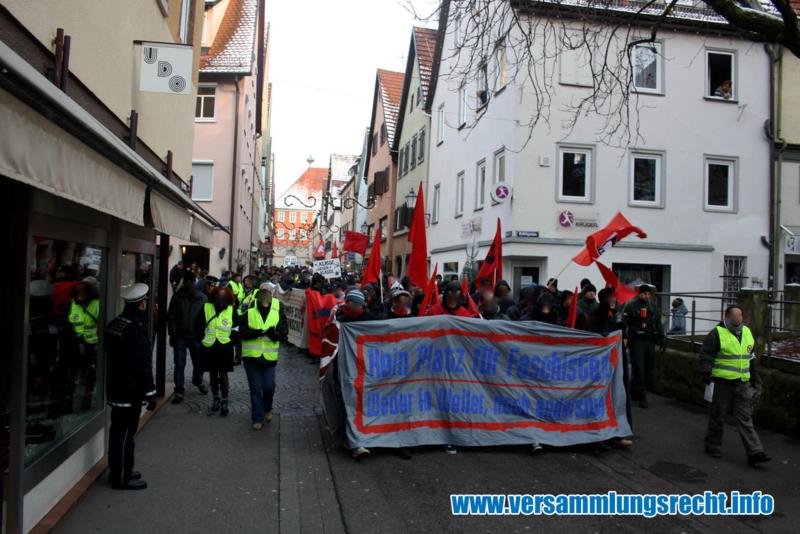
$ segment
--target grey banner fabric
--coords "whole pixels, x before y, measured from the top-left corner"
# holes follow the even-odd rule
[[[4,135],[0,136],[0,174],[38,188],[55,195],[138,225],[143,225],[144,213],[145,185],[29,107],[5,91],[0,89],[0,124],[4,125]]]
[[[347,418],[347,437],[353,446],[390,447],[442,444],[469,446],[539,443],[560,446],[599,441],[632,434],[625,413],[621,335],[606,336],[535,322],[488,321],[443,316],[345,324],[341,325],[338,359],[340,382]]]

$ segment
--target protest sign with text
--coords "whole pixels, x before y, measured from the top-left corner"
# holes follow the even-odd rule
[[[390,447],[442,444],[469,446],[540,443],[559,446],[599,441],[632,434],[625,413],[621,336],[617,333],[606,337],[543,323],[482,320],[443,316],[342,324],[340,335],[338,359],[340,381],[347,417],[347,435],[353,446]]]
[[[306,320],[306,296],[304,290],[289,290],[285,292],[278,290],[277,295],[281,303],[281,308],[286,318],[288,327],[288,342],[300,349],[307,349],[309,345],[309,337],[308,324]]]
[[[313,261],[313,272],[319,274],[327,279],[341,278],[341,261],[337,258],[335,259]]]

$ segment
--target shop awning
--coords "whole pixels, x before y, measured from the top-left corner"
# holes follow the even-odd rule
[[[13,125],[15,134],[0,136],[0,171],[10,178],[19,180],[57,195],[140,225],[144,224],[145,191],[147,187],[161,195],[164,200],[196,217],[206,220],[215,228],[228,233],[227,229],[119,138],[112,133],[87,111],[54,85],[4,43],[0,41],[0,93],[4,102],[0,124]],[[174,231],[189,235],[184,221]],[[24,141],[16,131],[23,128]],[[15,119],[25,121],[21,127]]]
[[[150,210],[154,229],[158,231],[180,239],[187,240],[190,238],[190,234],[192,222],[192,216],[184,209],[171,202],[155,191],[151,191],[150,196]]]
[[[190,235],[190,241],[196,244],[211,249],[213,246],[213,228],[196,217],[192,219]]]
[[[0,138],[0,174],[75,202],[139,225],[144,225],[143,213],[146,185],[62,130],[43,116],[28,107],[4,90],[0,89],[0,121],[5,132]]]

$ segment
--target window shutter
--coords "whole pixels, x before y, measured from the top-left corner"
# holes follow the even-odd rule
[[[384,188],[383,192],[388,192],[390,188],[390,167],[386,167],[384,171]]]
[[[424,127],[420,130],[418,140],[419,144],[418,149],[418,160],[420,163],[424,161],[425,131]]]

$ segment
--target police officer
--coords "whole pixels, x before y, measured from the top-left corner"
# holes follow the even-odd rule
[[[753,466],[770,461],[771,457],[766,454],[752,421],[752,413],[753,401],[760,390],[760,378],[756,367],[755,350],[755,340],[749,328],[743,325],[743,317],[742,308],[737,305],[731,305],[725,310],[724,319],[707,335],[700,352],[699,371],[704,383],[712,385],[712,398],[709,408],[709,420],[705,440],[705,449],[707,454],[715,458],[720,458],[724,426],[723,417],[732,409],[736,422],[737,428],[746,451],[748,464]]]
[[[623,308],[623,322],[625,326],[625,335],[632,364],[632,399],[638,402],[640,407],[647,408],[647,387],[652,381],[652,374],[656,356],[656,345],[660,344],[663,352],[666,346],[663,326],[660,319],[660,312],[656,304],[651,301],[654,288],[646,283],[638,287],[638,294],[636,298],[629,301]]]
[[[125,305],[122,314],[107,325],[106,332],[107,386],[108,403],[111,407],[111,425],[109,435],[109,459],[110,481],[114,489],[139,490],[148,487],[138,472],[134,471],[134,436],[138,428],[141,406],[144,401],[151,412],[156,406],[156,390],[153,379],[151,349],[146,322],[146,317],[148,285],[137,283],[122,292]]]

